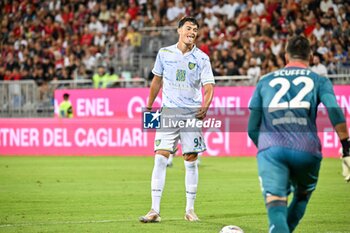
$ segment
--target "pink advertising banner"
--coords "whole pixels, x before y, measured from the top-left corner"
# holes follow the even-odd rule
[[[112,89],[90,89],[68,90],[55,90],[55,116],[58,117],[58,112],[59,104],[63,99],[63,94],[67,92],[70,96],[69,100],[72,104],[74,112],[74,118],[125,118],[133,119],[141,114],[143,106],[145,107],[147,99],[150,90],[146,88],[116,88]],[[161,98],[157,97],[154,107],[159,107],[161,103]]]
[[[106,155],[146,155],[152,153],[151,146],[153,137],[152,133],[143,133],[140,120],[136,123],[127,119],[123,120],[109,119],[46,119],[7,119],[5,120],[0,120],[0,154],[5,155]]]
[[[134,156],[153,155],[154,132],[143,131],[142,110],[146,103],[149,90],[145,88],[121,89],[77,90],[59,90],[55,92],[55,111],[58,112],[58,105],[62,100],[63,93],[69,93],[74,111],[74,119],[61,119],[57,117],[50,119],[0,119],[0,155],[80,155],[103,156]],[[224,122],[221,128],[211,128],[204,130],[204,138],[208,149],[204,154],[210,156],[252,156],[256,154],[256,148],[248,137],[246,131],[249,111],[246,109],[255,87],[216,87],[215,96],[212,103],[212,108],[208,113],[208,117],[217,118]],[[328,120],[326,111],[324,109],[319,112],[319,136],[322,142],[324,155],[330,157],[338,157],[339,141]],[[339,104],[345,110],[348,122],[350,122],[350,86],[336,86],[335,90]],[[158,97],[154,107],[159,107],[162,99]],[[220,119],[222,115],[226,116]]]

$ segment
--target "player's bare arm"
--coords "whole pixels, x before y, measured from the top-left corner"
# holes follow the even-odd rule
[[[339,138],[341,141],[345,139],[348,139],[349,137],[349,135],[346,123],[344,122],[345,123],[340,123],[336,125],[334,126],[336,127],[334,127],[337,133]]]
[[[155,75],[151,83],[150,90],[150,92],[148,102],[146,108],[150,110],[151,108],[152,110],[152,106],[162,86],[162,78],[159,76]]]
[[[199,110],[196,115],[196,119],[197,118],[201,120],[205,118],[206,116],[206,114],[213,98],[214,90],[214,85],[212,84],[207,84],[203,86],[204,90],[204,98],[202,106]]]
[[[348,130],[347,125],[344,121],[344,123],[340,123],[334,126],[335,130],[337,133],[342,145],[342,156],[345,161],[346,159],[345,163],[350,167],[350,142]]]

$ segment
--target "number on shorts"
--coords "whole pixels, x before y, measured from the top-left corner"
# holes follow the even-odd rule
[[[194,139],[195,147],[201,147],[202,143],[202,138],[200,137],[198,138],[196,138]]]

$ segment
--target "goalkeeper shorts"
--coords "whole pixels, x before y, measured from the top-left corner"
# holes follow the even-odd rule
[[[288,196],[291,191],[296,192],[312,192],[316,187],[322,158],[315,154],[289,149],[291,148],[277,147],[271,147],[267,149],[259,152],[257,157],[259,178],[261,183],[261,186],[264,197],[267,195],[273,195],[283,197]]]

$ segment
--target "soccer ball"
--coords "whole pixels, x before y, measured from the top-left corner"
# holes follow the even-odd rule
[[[244,233],[244,232],[240,227],[232,225],[228,225],[230,226],[226,226],[221,229],[220,233]]]

